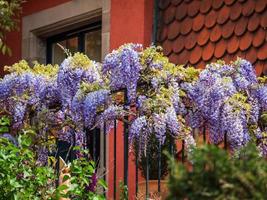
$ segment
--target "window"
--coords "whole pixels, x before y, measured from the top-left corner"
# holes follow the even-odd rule
[[[100,62],[101,60],[101,22],[98,22],[87,26],[54,36],[47,39],[47,51],[46,62],[53,64],[60,64],[67,57],[62,47],[69,50],[72,53],[78,52],[82,52],[86,54],[90,59]],[[100,158],[100,129],[96,129],[91,131],[86,130],[86,136],[87,146],[90,152],[91,157],[96,161],[99,162]],[[67,161],[71,160],[75,158],[75,154],[68,152],[71,147],[70,142],[58,141],[58,155],[62,157],[63,159]]]
[[[82,52],[86,54],[90,59],[100,62],[101,60],[101,22],[96,22],[98,23],[91,24],[90,26],[86,26],[78,29],[61,34],[48,38],[47,43],[47,63],[55,64],[59,64],[64,60],[66,56],[63,50],[60,46],[61,46],[67,49],[72,53],[77,52]]]

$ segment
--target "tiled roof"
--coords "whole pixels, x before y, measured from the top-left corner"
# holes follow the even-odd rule
[[[160,21],[158,35],[158,42],[163,46],[164,54],[168,56],[171,61],[177,64],[189,64],[203,68],[205,64],[215,60],[222,59],[228,62],[235,59],[237,56],[245,58],[251,62],[256,66],[256,70],[258,74],[264,73],[267,74],[267,0],[160,0],[159,4],[160,12]]]

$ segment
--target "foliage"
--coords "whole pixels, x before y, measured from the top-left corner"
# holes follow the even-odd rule
[[[168,199],[188,199],[192,200],[197,199],[199,200],[204,199],[220,200],[221,199],[227,200],[248,199],[266,199],[267,181],[267,162],[264,158],[259,157],[259,153],[254,143],[250,143],[242,149],[238,157],[234,157],[230,158],[227,152],[224,150],[212,145],[208,145],[195,149],[192,160],[193,160],[193,169],[189,171],[186,166],[171,159],[170,164],[171,173],[169,179],[169,186],[170,194]]]
[[[122,200],[128,199],[129,195],[128,193],[128,189],[127,185],[124,185],[123,182],[121,182],[119,183],[120,191],[120,195],[119,199]]]
[[[96,167],[94,161],[89,161],[84,157],[78,158],[70,163],[70,177],[64,177],[65,180],[70,179],[71,184],[67,194],[61,192],[66,189],[67,185],[62,185],[56,187],[57,176],[56,175],[54,165],[43,165],[38,161],[37,152],[32,149],[32,138],[27,134],[21,134],[18,138],[18,145],[14,142],[16,139],[10,135],[4,134],[0,139],[0,199],[38,199],[42,200],[47,199],[55,200],[61,197],[70,197],[77,200],[88,199],[104,199],[104,197],[98,190],[105,188],[106,190],[106,183],[101,179],[100,179],[96,173]],[[50,160],[55,160],[51,156]]]
[[[65,175],[64,179],[66,180],[70,179],[70,186],[69,186],[67,194],[61,196],[68,197],[74,200],[91,199],[105,199],[105,197],[100,190],[107,189],[107,186],[104,180],[102,179],[97,175],[95,163],[93,161],[89,160],[85,157],[81,157],[79,158],[74,160],[69,164],[70,168],[70,177]],[[88,152],[85,151],[81,152],[88,155]],[[61,190],[65,188],[60,188]]]
[[[54,192],[55,192],[54,185],[56,179],[55,174],[53,168],[46,166],[39,165],[36,159],[36,153],[30,149],[31,142],[31,138],[26,135],[20,135],[18,139],[18,147],[10,141],[14,140],[9,134],[9,137],[0,137],[0,142],[0,199],[8,199],[13,200],[20,199],[41,199],[39,200],[47,199],[51,199]]]
[[[1,134],[5,133],[9,133],[10,121],[10,119],[6,116],[2,116],[0,119],[0,134],[3,133]]]
[[[5,41],[6,33],[7,33],[16,29],[17,27],[18,20],[19,14],[21,10],[21,4],[25,1],[23,0],[0,0],[0,52],[5,55],[6,53],[9,55],[11,55],[11,49],[7,46]]]

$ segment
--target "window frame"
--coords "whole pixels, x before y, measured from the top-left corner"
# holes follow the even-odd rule
[[[46,64],[50,64],[52,63],[53,51],[52,46],[54,43],[61,42],[61,41],[76,37],[78,38],[78,52],[84,53],[85,51],[85,34],[98,30],[101,30],[102,28],[102,23],[101,21],[97,21],[88,25],[69,31],[58,34],[47,38],[46,43]]]

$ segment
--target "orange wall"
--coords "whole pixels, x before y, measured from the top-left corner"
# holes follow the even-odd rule
[[[146,46],[151,44],[153,13],[153,4],[154,0],[112,0],[111,7],[110,42],[110,50],[117,48],[121,45],[125,43],[140,43]],[[124,169],[123,160],[123,127],[122,123],[119,123],[118,126],[116,146],[117,146],[117,175],[116,179],[117,191],[117,199],[119,199],[119,182],[123,180],[123,173]],[[109,168],[107,172],[108,182],[109,187],[108,190],[108,199],[113,199],[114,167],[114,140],[113,133],[112,130],[110,134],[109,145]],[[128,183],[129,195],[130,199],[134,199],[135,191],[135,165],[133,153],[129,153],[129,171],[128,176],[129,178]]]
[[[21,59],[21,42],[22,44],[21,24],[21,20],[19,24],[18,23],[19,30],[8,33],[6,40],[8,45],[12,50],[12,55],[11,57],[7,56],[4,56],[0,54],[0,74],[3,74],[3,66],[7,65],[11,65]],[[66,2],[71,1],[69,0],[28,0],[27,2],[23,4],[23,7],[21,17],[29,15],[39,11],[53,7]]]

